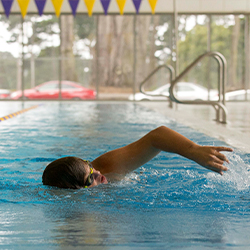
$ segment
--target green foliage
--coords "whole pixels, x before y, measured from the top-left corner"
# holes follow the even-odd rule
[[[178,45],[179,53],[179,58],[180,72],[181,72],[198,57],[207,51],[207,42],[208,36],[207,31],[207,27],[203,25],[196,25],[193,29],[187,32],[185,39],[181,40]],[[200,63],[192,70],[190,72],[187,77],[182,80],[198,83],[207,87],[216,88],[218,83],[217,62],[213,59],[205,59]],[[228,61],[230,58],[231,38],[231,29],[221,25],[212,24],[211,49],[213,51],[217,51],[223,54]]]
[[[59,46],[55,47],[46,47],[40,51],[40,53],[38,57],[38,58],[43,57],[59,57],[60,55],[60,50]]]
[[[95,33],[96,26],[95,17],[87,17],[83,15],[76,15],[75,19],[75,30],[77,35],[79,39],[92,38]]]
[[[98,74],[104,83],[116,86],[129,86],[133,84],[133,23],[131,18],[126,15],[126,20],[113,18],[111,22],[107,22],[107,27],[99,21],[100,36],[99,36],[101,47],[99,51],[101,60],[100,68]],[[35,45],[40,47],[40,51],[35,60],[35,73],[36,85],[49,80],[58,79],[59,67],[60,46],[54,45],[53,38],[55,35],[59,40],[60,32],[58,18],[48,15],[42,18],[35,16],[26,16],[25,21],[25,25],[32,27],[33,31],[26,38],[25,55],[24,69],[25,67],[25,87],[29,88],[31,80],[31,57],[30,48]],[[161,15],[152,17],[138,17],[137,21],[138,25],[137,38],[137,81],[139,82],[145,78],[157,65],[164,63],[172,64],[172,54],[173,17],[170,15]],[[83,50],[81,47],[78,51],[75,46],[74,55],[75,59],[79,59],[75,67],[78,80],[85,83],[95,82],[96,68],[94,42],[96,40],[97,16],[89,17],[85,15],[77,15],[74,19],[74,44],[80,41],[90,52],[94,59],[92,60],[80,60]],[[207,41],[208,29],[205,21],[203,25],[197,25],[190,31],[186,31],[186,22],[189,17],[182,15],[179,27],[179,38],[178,46],[179,72],[183,71],[187,66],[199,56],[207,51]],[[231,71],[232,42],[233,26],[232,17],[228,16],[224,17],[213,17],[211,37],[211,50],[220,52],[226,57],[228,64],[228,71]],[[216,88],[218,80],[217,63],[214,59],[205,59],[194,68],[183,80],[198,83],[208,87]],[[1,53],[0,72],[0,88],[4,88],[8,87],[12,89],[16,88],[17,65],[17,61],[10,53]],[[244,82],[245,58],[244,32],[245,18],[240,18],[240,30],[238,42],[237,63],[237,84],[241,86]],[[8,43],[15,43],[19,41],[19,37],[21,33],[21,15],[11,15],[9,19],[2,15],[0,15],[0,22],[4,23],[12,34]],[[116,79],[117,83],[114,84],[115,81],[111,75],[117,76],[117,72],[123,72]],[[157,84],[163,82],[162,77],[158,77]],[[122,30],[118,35],[117,30],[121,26]],[[156,56],[156,51],[162,56]],[[88,70],[84,73],[83,68]],[[100,72],[103,71],[103,78]],[[163,31],[158,30],[163,27]]]
[[[191,31],[187,32],[185,39],[185,40],[179,42],[178,47],[179,53],[179,57],[180,71],[181,71],[185,68],[200,55],[206,52],[207,48],[207,30],[205,26],[196,25]]]
[[[245,43],[244,38],[245,18],[240,18],[240,30],[238,40],[238,48],[236,52],[237,64],[235,65],[232,64],[232,43],[233,27],[232,18],[224,17],[218,17],[213,19],[211,30],[211,51],[217,51],[223,54],[227,61],[227,77],[230,81],[231,71],[236,70],[236,82],[233,82],[235,88],[244,88],[245,60]],[[183,39],[179,41],[178,47],[179,51],[179,58],[180,72],[183,70],[193,61],[199,56],[207,51],[207,26],[203,25],[196,25],[192,30],[188,31]],[[218,69],[217,62],[213,59],[205,59],[192,70],[184,80],[189,81],[196,82],[205,86],[208,87],[216,88],[218,83]],[[216,21],[220,20],[220,25]],[[231,22],[231,26],[227,24]]]
[[[47,58],[37,58],[35,61],[35,85],[38,85],[44,82],[54,80],[58,80],[59,68],[59,62],[57,58],[56,59],[52,58],[51,59]],[[24,60],[24,67],[25,71],[24,78],[24,85],[25,89],[34,87],[35,86],[31,86],[31,71],[30,69],[32,61],[28,59],[29,60]]]
[[[15,58],[8,52],[0,52],[0,59],[1,57],[0,64],[0,90],[1,88],[6,89],[15,89],[16,87],[17,62]]]
[[[230,59],[231,44],[232,28],[231,26],[227,28],[227,27],[220,25],[215,25],[213,22],[212,26],[211,45],[211,50],[213,51],[217,51],[223,54],[226,58],[226,59]]]

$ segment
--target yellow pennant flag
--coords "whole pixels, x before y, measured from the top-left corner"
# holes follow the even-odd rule
[[[60,15],[62,4],[64,0],[51,0],[55,10],[56,16],[59,17]]]
[[[126,3],[126,0],[116,0],[117,3],[120,10],[120,14],[123,15],[124,8]]]
[[[86,6],[88,10],[88,15],[91,16],[92,16],[92,13],[95,2],[95,0],[84,0]]]
[[[22,17],[24,18],[26,16],[28,7],[30,0],[17,0],[20,8]]]
[[[152,10],[152,13],[155,14],[155,8],[158,0],[148,0]]]

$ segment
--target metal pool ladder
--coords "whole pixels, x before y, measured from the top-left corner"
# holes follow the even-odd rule
[[[225,106],[225,95],[226,73],[227,63],[225,57],[221,53],[217,52],[207,52],[200,56],[195,60],[181,73],[175,78],[175,71],[173,67],[169,65],[162,65],[156,68],[140,85],[140,92],[146,95],[151,95],[144,91],[144,84],[156,73],[163,67],[167,68],[170,72],[170,76],[171,84],[169,89],[170,101],[170,107],[172,107],[172,101],[181,104],[205,105],[211,105],[215,108],[216,114],[215,121],[222,123],[227,123],[227,110]],[[217,62],[219,67],[218,68],[218,97],[219,97],[218,101],[206,101],[202,100],[188,101],[183,100],[183,101],[177,99],[174,92],[174,88],[177,83],[193,68],[205,57],[213,57]],[[163,95],[152,95],[155,96],[165,96]]]

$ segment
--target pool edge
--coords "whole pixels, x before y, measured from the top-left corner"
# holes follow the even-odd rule
[[[207,135],[223,141],[229,145],[233,147],[243,151],[250,154],[250,134],[241,132],[240,129],[230,127],[230,119],[227,124],[220,124],[213,120],[213,116],[210,114],[214,112],[215,117],[215,111],[210,111],[211,107],[206,106],[206,107],[202,106],[201,109],[205,110],[209,114],[205,116],[198,112],[197,114],[197,107],[194,109],[193,105],[186,105],[184,108],[181,104],[181,108],[175,107],[172,109],[168,107],[168,103],[158,102],[140,102],[139,104],[143,106],[151,109],[155,111],[162,114],[167,117],[172,119],[179,123],[183,124],[192,128]]]

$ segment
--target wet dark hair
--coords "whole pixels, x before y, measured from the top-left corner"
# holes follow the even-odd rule
[[[84,187],[84,178],[86,174],[86,170],[84,166],[84,162],[82,159],[75,157],[63,157],[52,162],[46,167],[43,173],[42,180],[43,184],[46,185],[62,188],[78,189]]]

